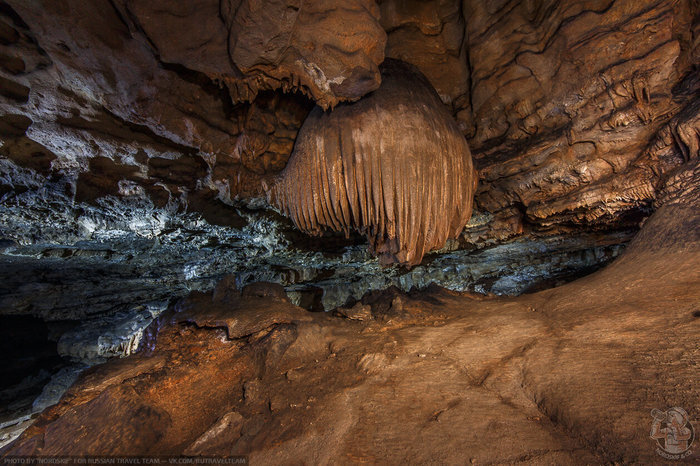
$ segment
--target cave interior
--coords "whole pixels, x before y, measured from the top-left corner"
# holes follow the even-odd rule
[[[201,458],[259,464],[653,464],[700,460],[700,169],[700,1],[681,0],[0,0],[0,458]]]

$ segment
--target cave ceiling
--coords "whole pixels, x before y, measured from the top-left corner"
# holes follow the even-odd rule
[[[356,100],[380,87],[379,65],[387,56],[412,63],[428,78],[468,141],[480,178],[474,207],[512,225],[515,236],[523,222],[542,229],[574,225],[610,227],[651,208],[664,175],[698,153],[697,4],[690,2],[583,1],[573,2],[379,1],[260,2],[199,0],[191,2],[120,0],[64,1],[9,1],[2,4],[2,154],[13,164],[52,179],[62,178],[67,194],[88,202],[102,196],[143,196],[160,206],[175,202],[196,211],[213,200],[224,202],[261,196],[263,183],[284,169],[301,124],[315,103],[326,110]]]
[[[539,262],[536,251],[548,251],[561,271],[610,260],[656,206],[667,179],[699,155],[698,2],[674,1],[479,2],[467,0],[397,1],[196,0],[188,2],[132,0],[5,0],[0,3],[0,185],[3,248],[27,257],[99,257],[113,262],[140,261],[128,270],[149,269],[158,255],[178,288],[209,287],[216,273],[239,271],[243,281],[263,278],[290,286],[320,279],[322,291],[305,289],[331,307],[348,298],[342,284],[351,281],[354,299],[365,290],[395,285],[406,289],[434,281],[451,287],[500,293],[521,292],[531,287],[520,264]],[[467,142],[471,161],[461,160],[440,180],[474,180],[476,188],[449,199],[447,213],[462,223],[474,211],[462,233],[458,225],[435,241],[427,213],[420,229],[396,230],[385,209],[371,221],[334,205],[340,198],[332,195],[309,210],[322,196],[310,189],[316,176],[287,165],[296,145],[326,137],[320,151],[329,153],[340,135],[369,155],[393,153],[394,161],[402,160],[402,145],[425,140],[422,159],[431,168],[432,160],[430,136],[438,134],[442,125]],[[434,96],[419,128],[413,129],[400,110],[373,121],[338,117],[370,107],[382,84],[380,65],[389,58],[407,62],[423,75]],[[44,316],[59,304],[36,303],[32,288],[21,287],[23,272],[36,277],[35,267],[7,259],[6,270],[24,270],[7,282],[3,308]],[[430,249],[441,249],[408,275],[391,270],[378,280],[378,269],[360,249],[341,254],[342,247],[362,244],[365,235],[372,251],[392,261],[416,266]],[[370,167],[363,190],[365,209],[389,197],[394,177],[378,192],[382,176]],[[47,272],[42,288],[55,290],[56,273],[85,275],[94,263],[69,266],[70,272]],[[323,236],[309,239],[275,212],[259,213],[273,206],[290,215],[297,228]],[[418,105],[395,95],[376,105]],[[347,163],[355,149],[344,147],[334,163]],[[453,275],[472,275],[469,286],[453,284]],[[399,199],[410,196],[421,182],[409,181]],[[314,189],[325,192],[334,167],[326,162],[328,177]],[[159,287],[157,279],[142,286],[146,296]],[[108,263],[112,279],[129,276]],[[163,249],[151,254],[143,241],[152,241]],[[349,240],[327,234],[326,229],[349,233]],[[260,262],[257,273],[239,269]],[[494,260],[479,256],[491,246]],[[363,149],[359,133],[373,140]],[[83,303],[103,307],[91,297]]]

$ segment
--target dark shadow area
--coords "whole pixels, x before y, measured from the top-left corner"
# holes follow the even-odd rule
[[[49,329],[43,320],[29,316],[16,316],[0,315],[0,421],[6,417],[24,409],[30,408],[33,402],[41,393],[43,388],[53,374],[67,364],[58,354],[56,341],[51,338]]]

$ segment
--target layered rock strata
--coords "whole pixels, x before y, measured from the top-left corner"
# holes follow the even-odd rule
[[[141,353],[94,368],[83,375],[58,404],[48,409],[16,441],[0,451],[0,455],[163,455],[218,456],[246,455],[254,463],[410,462],[481,463],[535,462],[544,464],[659,463],[657,442],[649,436],[653,409],[683,408],[691,421],[699,416],[700,394],[697,383],[700,274],[695,266],[700,259],[698,165],[691,162],[669,179],[658,209],[622,257],[604,270],[567,285],[518,298],[488,298],[436,289],[408,295],[394,292],[368,296],[358,305],[333,315],[305,313],[288,302],[277,287],[262,284],[239,291],[227,280],[209,294],[194,294],[152,326],[149,343]],[[693,449],[687,461],[698,459]]]

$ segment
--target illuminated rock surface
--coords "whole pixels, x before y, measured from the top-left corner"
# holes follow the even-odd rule
[[[383,263],[419,264],[425,253],[444,247],[447,239],[454,239],[460,234],[470,217],[477,177],[465,139],[424,76],[411,66],[395,60],[387,60],[382,66],[382,85],[370,95],[356,103],[343,105],[330,112],[324,112],[318,107],[308,116],[298,135],[294,150],[287,165],[271,189],[271,199],[302,231],[317,235],[328,229],[348,233],[352,229],[368,237],[371,249]]]
[[[658,461],[655,442],[649,437],[651,407],[685,406],[692,419],[699,414],[700,396],[697,381],[698,294],[700,247],[697,186],[687,181],[699,175],[696,170],[679,174],[668,187],[669,194],[625,253],[606,269],[564,286],[516,298],[492,298],[437,289],[419,293],[387,292],[364,299],[371,312],[365,319],[348,319],[342,314],[306,314],[280,297],[279,290],[262,285],[239,294],[229,280],[208,295],[194,294],[179,306],[186,311],[165,313],[152,328],[143,352],[87,371],[57,405],[45,411],[15,442],[1,451],[6,455],[30,454],[155,455],[187,454],[220,456],[244,454],[256,463],[363,461],[390,462],[511,462],[525,459],[539,463],[645,463]],[[252,312],[273,317],[265,328],[253,327],[231,334],[232,322],[248,319]]]
[[[650,409],[681,405],[697,421],[697,194],[700,141],[699,6],[691,0],[618,0],[483,2],[474,0],[269,2],[201,0],[189,2],[130,0],[0,0],[0,445],[35,423],[12,448],[67,451],[83,423],[92,429],[74,448],[84,451],[119,451],[132,438],[135,452],[244,452],[259,460],[356,461],[469,461],[468,450],[476,462],[656,462],[649,444]],[[265,204],[265,191],[286,167],[301,127],[315,105],[335,111],[366,98],[381,85],[379,67],[386,56],[415,65],[425,76],[468,143],[479,178],[467,227],[443,248],[405,262],[416,265],[381,267],[361,235],[309,237]],[[262,318],[268,297],[242,296],[250,338],[178,321],[171,311],[179,299],[191,294],[194,314],[222,279],[243,287],[261,281],[283,285],[290,302],[277,307],[317,311],[308,322],[278,313]],[[108,364],[92,368],[56,407],[50,408],[82,369],[110,358]],[[157,322],[163,325],[151,357],[135,351],[151,342]],[[98,417],[114,411],[118,436]],[[433,285],[480,294],[465,296],[437,290]],[[136,413],[145,413],[143,426],[127,423]],[[450,173],[448,179],[467,179],[471,173]]]

